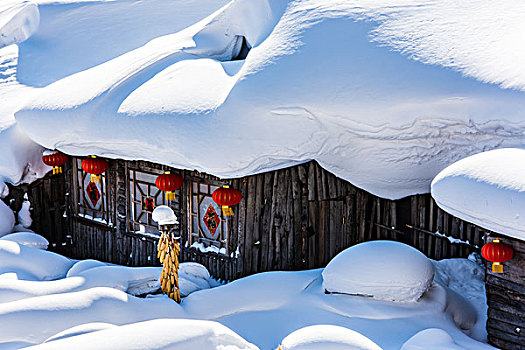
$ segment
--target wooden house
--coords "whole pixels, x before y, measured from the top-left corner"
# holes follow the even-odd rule
[[[437,207],[429,195],[417,195],[394,201],[377,197],[331,174],[314,161],[283,169],[235,179],[222,179],[194,171],[173,169],[162,165],[141,161],[108,160],[109,167],[97,185],[96,194],[90,197],[88,187],[94,185],[81,167],[82,158],[70,157],[62,174],[48,175],[32,184],[29,189],[29,199],[33,206],[34,229],[45,236],[51,243],[50,249],[78,259],[90,258],[132,266],[157,265],[156,244],[159,234],[156,223],[151,220],[152,206],[167,204],[173,208],[181,223],[176,228],[182,240],[182,261],[197,261],[206,266],[214,277],[224,280],[231,280],[258,272],[273,270],[296,270],[323,267],[338,253],[349,246],[369,240],[390,239],[407,243],[419,249],[431,258],[466,257],[482,243],[483,232],[445,213]],[[234,216],[226,218],[211,197],[214,190],[226,184],[242,192],[243,199],[234,209]],[[155,185],[155,178],[166,170],[181,174],[184,180],[182,187],[176,191],[176,199],[167,203],[164,195]],[[217,227],[210,229],[206,224],[206,214],[209,210],[221,215]],[[470,243],[453,243],[440,232]]]

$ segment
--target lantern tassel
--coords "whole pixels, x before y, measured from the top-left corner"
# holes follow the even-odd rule
[[[100,182],[101,180],[101,176],[95,174],[91,174],[91,182]]]
[[[53,175],[60,174],[62,173],[62,168],[59,166],[55,166],[52,171]]]
[[[493,263],[492,266],[492,272],[495,273],[503,273],[503,265],[500,263]]]
[[[233,216],[234,214],[232,208],[228,206],[222,206],[222,210],[224,215],[227,216]]]
[[[172,191],[168,191],[167,193],[166,191],[166,200],[168,201],[177,199],[176,198],[176,193]]]

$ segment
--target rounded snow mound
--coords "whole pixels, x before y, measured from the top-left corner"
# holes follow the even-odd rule
[[[344,327],[332,325],[315,325],[302,328],[293,332],[284,338],[281,345],[281,350],[371,350],[381,350],[381,348],[371,340],[365,336],[353,330]]]
[[[92,350],[100,350],[104,349],[123,350],[135,349],[164,350],[172,349],[183,350],[205,349],[210,350],[258,350],[256,346],[248,342],[231,330],[219,323],[211,321],[179,319],[157,319],[153,320],[129,324],[61,339],[27,348],[43,350],[48,349],[59,350],[63,349]]]
[[[438,206],[448,213],[479,226],[519,239],[525,239],[525,216],[523,212],[525,205],[525,179],[523,175],[525,171],[525,149],[507,148],[480,153],[463,159],[447,167],[434,178],[431,185],[431,193]]]
[[[423,349],[428,350],[440,350],[444,349],[451,350],[460,350],[465,349],[455,343],[452,337],[445,331],[441,329],[437,328],[430,328],[419,332],[413,336],[403,344],[401,350],[419,350]]]
[[[5,240],[12,241],[25,246],[34,248],[38,249],[47,250],[49,243],[47,239],[40,235],[32,232],[15,232],[17,233],[8,234],[0,238],[0,239]]]
[[[434,267],[430,260],[420,252],[414,248],[402,243],[391,241],[373,241],[359,244],[344,250],[331,260],[322,273],[324,289],[329,292],[369,296],[379,299],[397,301],[414,301],[419,299],[430,286],[434,277]]]
[[[97,260],[89,259],[85,259],[87,260],[82,260],[75,263],[68,271],[66,277],[71,277],[80,275],[83,272],[90,269],[103,266],[107,266],[108,264],[101,262]]]

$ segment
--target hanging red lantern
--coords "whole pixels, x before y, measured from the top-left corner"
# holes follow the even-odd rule
[[[166,191],[166,200],[175,200],[175,191],[181,187],[183,183],[183,177],[177,174],[173,174],[166,170],[165,173],[158,176],[155,182],[156,187],[163,191]]]
[[[224,186],[219,188],[213,192],[212,197],[215,202],[222,207],[223,214],[227,216],[233,216],[233,211],[230,207],[239,203],[243,199],[241,192],[228,186]]]
[[[90,156],[82,161],[82,169],[87,173],[91,174],[91,182],[100,182],[101,177],[100,174],[104,173],[108,169],[109,165],[106,161],[95,156]]]
[[[42,160],[46,165],[51,166],[53,167],[52,172],[53,170],[53,175],[57,174],[62,173],[62,169],[61,166],[68,161],[68,156],[58,151],[45,151],[42,156]]]
[[[503,267],[502,263],[506,262],[512,259],[514,253],[512,248],[508,245],[501,243],[499,239],[495,239],[491,242],[486,244],[482,247],[482,254],[485,259],[491,262],[493,262],[492,267],[492,273],[503,273]]]

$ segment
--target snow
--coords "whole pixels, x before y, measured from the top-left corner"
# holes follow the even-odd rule
[[[283,339],[281,346],[282,350],[382,350],[379,346],[369,339],[361,334],[350,329],[338,326],[330,325],[315,325],[299,329]]]
[[[159,349],[193,350],[197,349],[222,350],[257,350],[256,346],[247,342],[231,330],[217,322],[197,320],[171,319],[158,319],[154,320],[117,327],[59,340],[28,348],[38,350],[52,349],[57,350],[63,349],[94,350],[111,349],[118,350],[147,349],[152,350]]]
[[[421,331],[409,339],[403,346],[400,350],[463,350],[464,348],[455,344],[455,343],[451,336],[444,330],[435,328],[432,328]]]
[[[432,183],[432,195],[439,207],[450,214],[489,230],[525,241],[525,196],[525,181],[523,175],[525,171],[525,150],[512,148],[495,150],[481,153],[463,159],[451,165],[438,174]]]
[[[40,235],[32,232],[16,232],[14,233],[8,234],[0,238],[0,240],[6,240],[15,242],[22,245],[38,249],[47,250],[49,243],[47,239]]]
[[[83,334],[85,334],[115,327],[117,326],[108,323],[98,322],[90,323],[79,325],[81,326],[76,326],[58,333],[44,341],[43,344],[48,342],[66,338]]]
[[[39,24],[39,12],[37,6],[33,2],[16,0],[3,0],[0,6],[0,48],[6,46],[22,42],[31,36],[36,30]]]
[[[27,183],[44,176],[49,169],[41,160],[42,147],[30,140],[15,122],[14,113],[27,99],[31,98],[32,89],[17,83],[16,78],[18,59],[18,49],[14,44],[0,49],[0,102],[0,147],[0,198],[4,198],[8,194],[8,190],[5,184],[7,182],[14,184]],[[0,9],[4,6],[2,1]]]
[[[28,200],[24,200],[21,208],[18,212],[17,216],[19,224],[23,226],[25,228],[29,228],[32,224],[32,220],[31,216],[30,211],[31,206],[29,201]]]
[[[430,287],[434,278],[434,268],[430,260],[416,249],[400,242],[388,241],[372,241],[359,244],[346,249],[333,258],[323,271],[323,288],[329,292],[368,296],[379,299],[406,302],[418,300]]]
[[[34,276],[40,280],[51,280],[65,277],[68,270],[73,264],[72,260],[57,254],[43,250],[27,247],[18,243],[6,240],[0,240],[0,274],[5,273],[18,273],[27,274]]]
[[[160,225],[170,225],[177,224],[178,222],[177,218],[173,210],[168,206],[164,205],[159,205],[161,206],[156,207],[153,212],[152,215],[152,219]]]
[[[482,342],[487,337],[483,327],[486,318],[486,311],[483,269],[470,260],[456,259],[433,262],[436,272],[435,281],[419,300],[402,303],[344,294],[324,294],[323,269],[293,272],[276,271],[249,276],[214,288],[208,271],[198,263],[182,263],[179,270],[181,291],[189,290],[180,305],[163,295],[150,294],[145,297],[134,297],[158,290],[159,267],[125,267],[92,260],[74,262],[52,253],[0,240],[0,263],[7,265],[1,267],[0,282],[0,348],[13,349],[32,344],[42,344],[36,349],[75,349],[107,347],[114,349],[161,349],[176,344],[178,348],[214,348],[233,343],[240,348],[276,349],[280,343],[285,348],[334,348],[359,344],[363,348],[399,349],[414,335],[425,329],[438,328],[449,334],[455,344],[466,349],[492,349]],[[384,256],[385,242],[376,245],[364,244],[360,247],[372,247],[369,253],[373,255],[380,253],[394,266],[399,256]],[[52,274],[41,271],[44,265],[47,270],[60,271],[53,280],[43,280]],[[24,265],[7,253],[18,250]],[[369,289],[383,290],[370,278]],[[345,279],[347,271],[340,278]]]
[[[525,95],[524,45],[521,39],[525,5],[508,0],[495,3],[479,0],[430,2],[421,0],[371,0],[358,3],[334,0],[235,0],[220,9],[226,2],[208,1],[147,1],[115,1],[40,5],[41,29],[20,45],[19,82],[41,88],[16,116],[18,123],[31,139],[48,148],[75,155],[96,154],[108,158],[143,159],[180,168],[202,171],[222,177],[237,177],[276,169],[315,159],[327,170],[376,195],[394,199],[417,193],[428,193],[431,179],[445,167],[465,156],[499,147],[524,147]],[[244,36],[252,48],[245,60],[230,61],[239,44],[239,36]],[[155,130],[154,138],[143,130]]]
[[[15,221],[15,217],[13,212],[1,199],[0,202],[0,237],[4,236],[12,232],[14,227]]]

